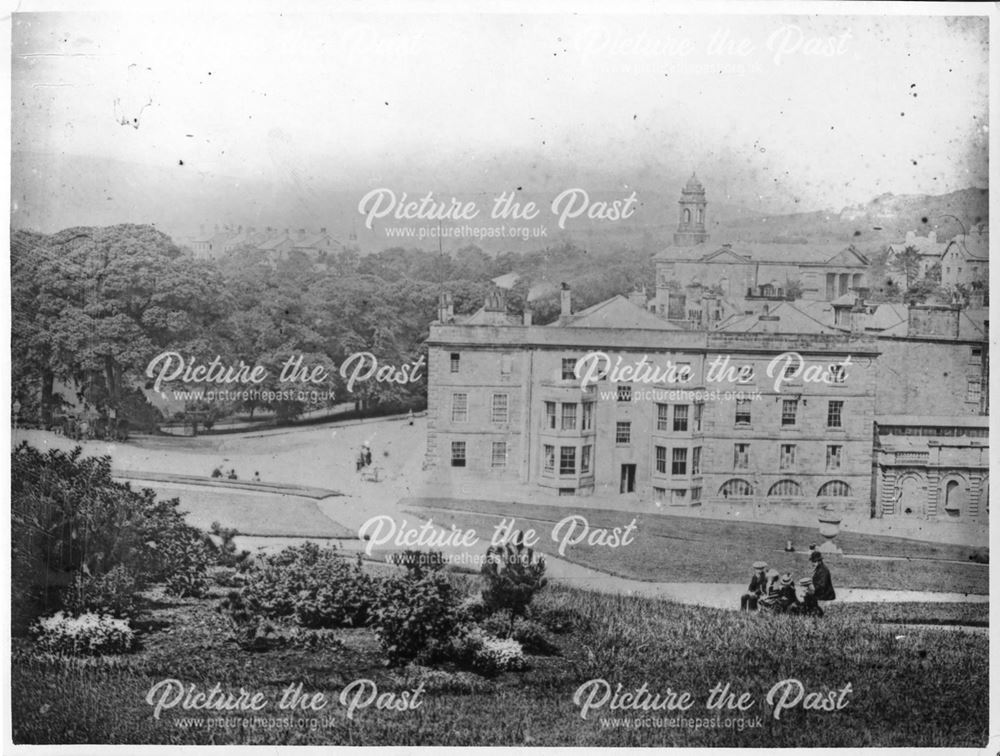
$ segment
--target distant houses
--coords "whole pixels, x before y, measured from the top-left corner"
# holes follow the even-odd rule
[[[261,252],[266,261],[272,265],[285,261],[297,254],[303,255],[317,265],[323,266],[327,257],[344,251],[345,245],[328,232],[325,227],[313,232],[301,227],[294,231],[288,228],[280,229],[269,226],[263,229],[242,226],[221,228],[217,227],[210,233],[203,232],[187,241],[197,260],[216,260],[237,250]]]

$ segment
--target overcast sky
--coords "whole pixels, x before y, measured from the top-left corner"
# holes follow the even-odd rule
[[[760,199],[793,209],[837,208],[885,193],[939,193],[988,184],[988,27],[985,19],[900,16],[769,16],[454,14],[353,15],[317,12],[309,14],[14,15],[13,27],[13,142],[14,150],[91,156],[165,167],[183,164],[202,175],[278,179],[294,192],[319,184],[351,190],[403,181],[412,193],[481,187],[492,194],[491,170],[506,161],[566,165],[625,177],[652,163],[699,171],[707,183],[724,184],[732,202]]]

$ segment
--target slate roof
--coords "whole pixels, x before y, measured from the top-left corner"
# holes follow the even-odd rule
[[[827,324],[789,302],[782,302],[769,311],[766,317],[778,317],[778,321],[761,321],[761,315],[756,313],[752,314],[734,315],[722,322],[715,331],[749,333],[754,332],[816,334],[833,334],[844,333],[845,330]]]
[[[634,329],[683,330],[678,326],[633,303],[621,294],[611,298],[565,318],[562,318],[549,326],[571,327]]]

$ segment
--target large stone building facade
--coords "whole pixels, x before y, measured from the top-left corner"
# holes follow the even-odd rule
[[[845,335],[736,334],[656,328],[594,326],[566,323],[540,327],[507,321],[492,324],[432,323],[429,341],[429,404],[428,463],[444,480],[459,487],[483,480],[528,484],[562,494],[620,498],[623,508],[638,499],[669,506],[804,507],[869,512],[871,499],[871,449],[875,396],[874,341]],[[578,361],[585,377],[591,353],[605,353],[611,362],[596,358],[601,367],[647,365],[647,371],[685,370],[687,382],[646,381],[615,371],[592,385],[582,385]],[[799,373],[784,380],[786,353],[801,355],[811,380]]]

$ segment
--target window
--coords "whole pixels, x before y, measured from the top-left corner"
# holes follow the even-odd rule
[[[507,442],[493,442],[492,445],[491,464],[492,468],[505,468],[507,465]]]
[[[576,430],[576,425],[577,407],[576,403],[563,403],[561,406],[561,430]]]
[[[582,404],[582,430],[590,430],[593,428],[593,424],[594,402],[586,402]]]
[[[796,362],[790,361],[785,365],[784,372],[784,377],[786,380],[790,380],[794,378],[799,366]]]
[[[852,495],[850,486],[845,481],[833,480],[823,485],[818,492],[818,496],[823,497],[848,497]]]
[[[671,470],[671,474],[675,476],[683,476],[687,474],[687,448],[674,448],[672,451]]]
[[[692,375],[692,367],[690,362],[679,362],[675,363],[677,382],[683,383],[690,382]],[[700,323],[701,311],[695,311],[697,314],[697,318]]]
[[[624,401],[631,401],[632,397],[632,389],[631,384],[619,384],[617,387],[617,401],[621,402]]]
[[[464,393],[455,393],[452,397],[452,422],[459,423],[465,423],[468,419],[468,394]]]
[[[676,432],[684,432],[688,430],[688,405],[678,405],[674,407],[674,413],[673,430]]]
[[[829,445],[826,449],[826,468],[828,471],[841,469],[842,463],[842,446],[838,445]]]
[[[793,469],[795,465],[795,460],[796,446],[793,444],[782,444],[780,448],[779,463],[779,470],[786,470]]]
[[[797,400],[791,399],[792,400],[786,399],[782,401],[782,409],[781,424],[783,427],[788,426],[793,426],[796,424],[797,404]]]
[[[564,380],[573,380],[576,378],[575,373],[575,367],[577,362],[577,358],[570,357],[568,358],[562,358],[561,365],[561,378]]]
[[[662,446],[655,446],[655,468],[657,473],[662,474],[666,474],[667,464],[667,448]]]
[[[736,497],[751,496],[753,492],[752,485],[747,481],[742,479],[734,478],[723,483],[719,490],[719,495],[727,498],[732,496]]]
[[[543,472],[550,474],[554,473],[555,457],[555,447],[552,445],[543,445]]]
[[[590,472],[592,447],[591,445],[583,445],[581,448],[580,471],[582,475]]]
[[[802,495],[801,486],[795,481],[786,479],[777,482],[771,486],[768,492],[768,497],[797,497]]]
[[[701,430],[702,422],[703,404],[694,404],[694,432],[700,432]]]
[[[618,421],[616,424],[616,444],[621,445],[630,444],[630,422],[626,421]]]
[[[833,364],[828,366],[828,369],[831,383],[836,384],[843,384],[846,380],[846,368],[841,364]]]
[[[970,364],[980,364],[982,357],[982,347],[970,347],[970,356],[969,360]]]
[[[669,424],[669,405],[665,404],[657,404],[657,424],[656,429],[659,431],[668,431],[670,427]]]
[[[666,489],[661,487],[653,487],[653,494],[654,500],[657,504],[661,504],[666,499],[667,493]]]
[[[749,364],[745,364],[740,367],[737,374],[737,382],[741,384],[748,384],[753,382],[755,377],[753,365]]]
[[[460,353],[450,353],[450,373],[458,373],[460,365]]]
[[[456,467],[466,467],[466,443],[462,441],[451,442],[451,466]]]
[[[970,376],[967,381],[966,401],[971,401],[978,402],[981,398],[981,378],[978,376]]]
[[[702,489],[699,485],[699,487],[693,487],[691,490],[691,503],[693,504],[701,501]]]
[[[734,469],[739,470],[744,470],[749,469],[749,443],[740,443],[734,445]]]
[[[691,470],[691,474],[694,476],[700,474],[700,467],[701,447],[695,447],[692,449]]]
[[[838,428],[842,427],[842,411],[844,402],[841,400],[830,400],[828,404],[827,426],[831,428]]]
[[[501,354],[501,375],[509,375],[512,371],[512,356],[509,354]]]
[[[508,394],[504,393],[501,393],[492,395],[492,423],[507,423],[509,418],[508,409]]]
[[[750,399],[737,399],[735,407],[735,425],[750,425],[751,421]]]
[[[556,429],[556,402],[545,401],[545,410],[546,414],[545,427],[549,429]]]
[[[560,448],[560,475],[570,475],[575,474],[576,470],[575,459],[576,461],[576,448],[571,446],[564,446]]]
[[[679,506],[685,504],[687,492],[686,489],[671,489],[670,494],[671,494],[670,503],[673,506]]]

